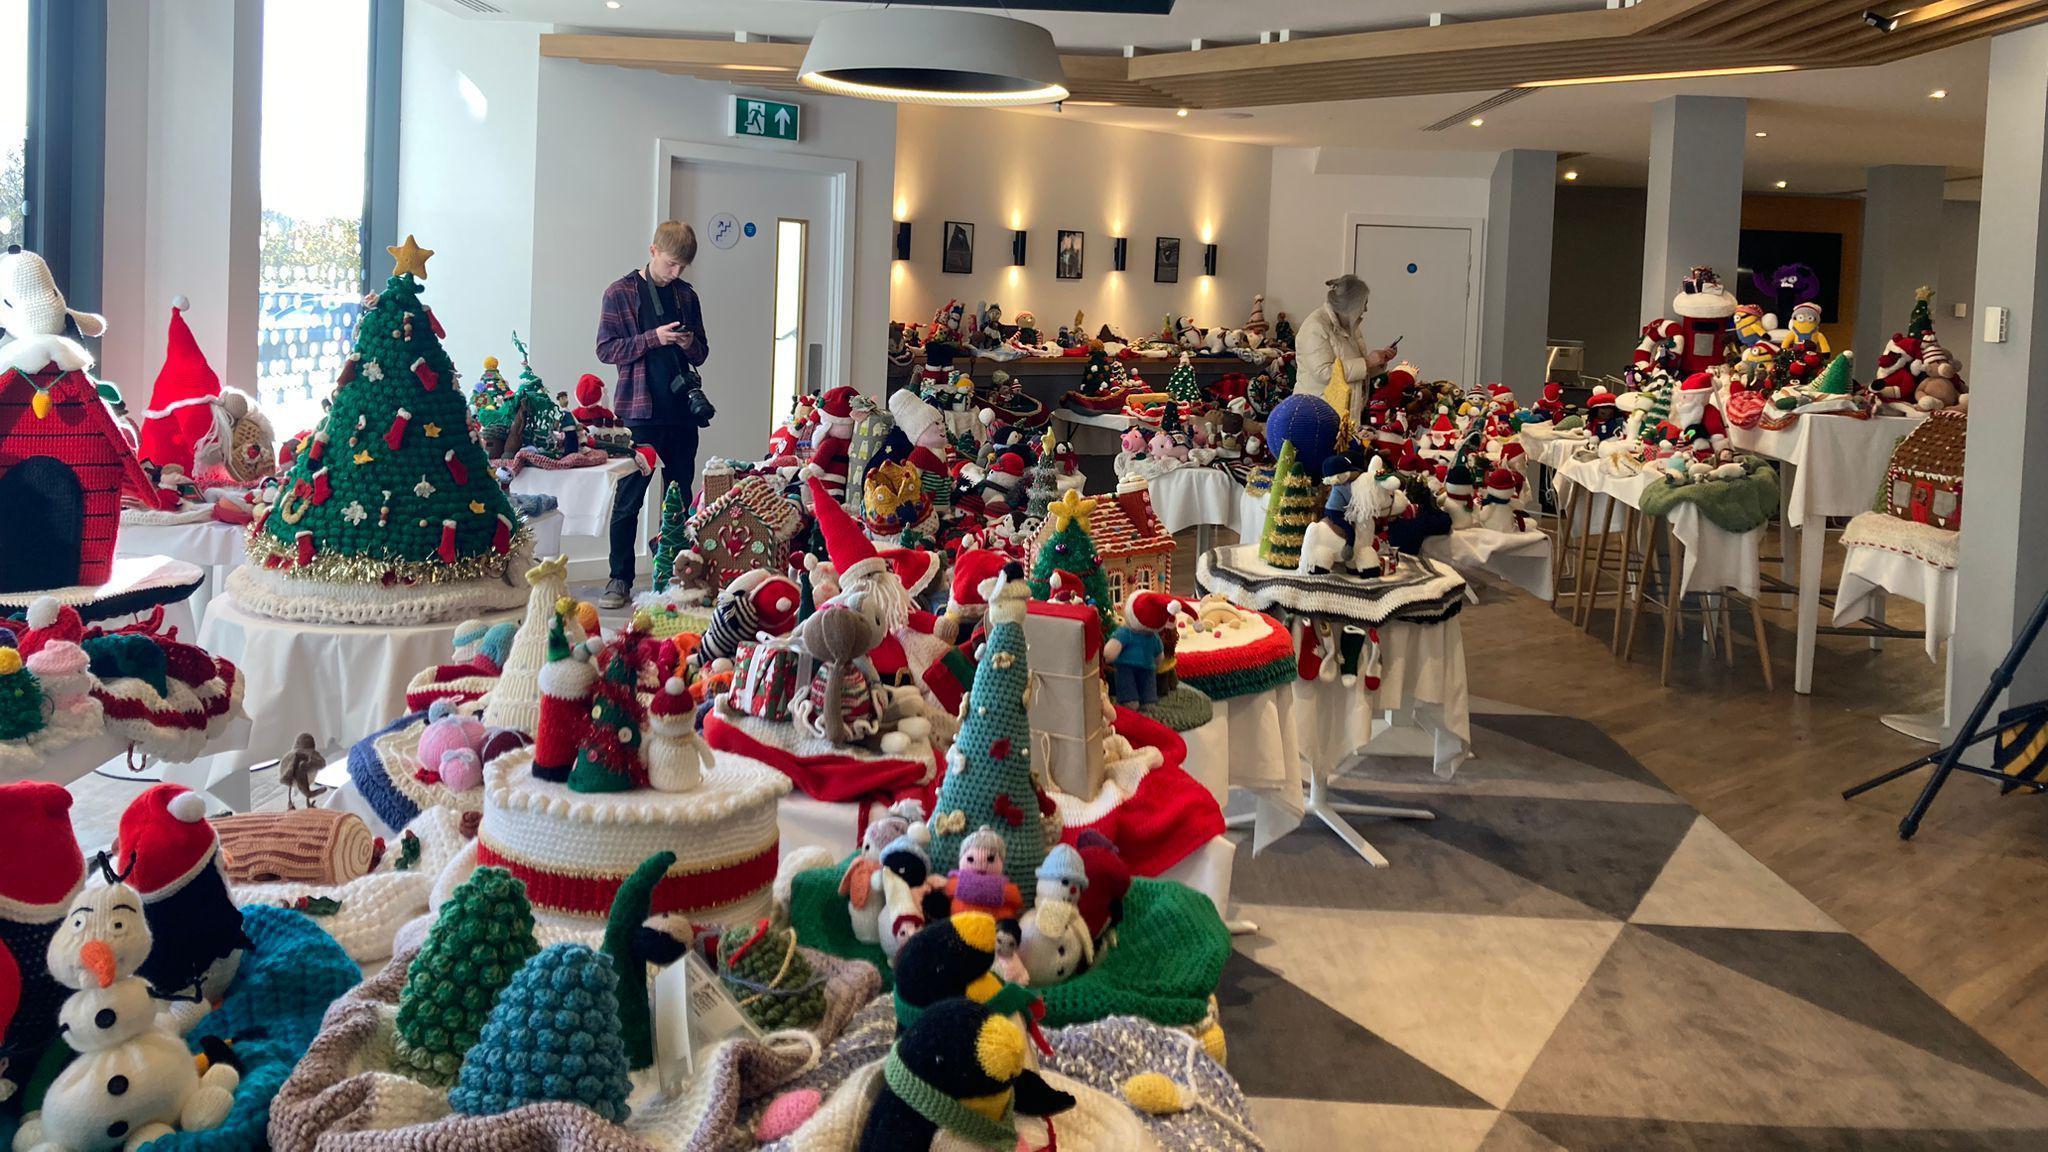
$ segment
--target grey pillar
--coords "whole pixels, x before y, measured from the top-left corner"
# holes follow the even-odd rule
[[[1941,166],[1887,165],[1867,169],[1860,272],[1853,343],[1859,367],[1872,364],[1890,335],[1905,329],[1919,286],[1939,288],[1940,244],[1946,171]]]
[[[1957,622],[1950,650],[1950,723],[1960,723],[2048,584],[2048,401],[2048,193],[2048,25],[1997,36],[1991,47],[1974,320],[1964,526],[1961,541]],[[2009,701],[2022,704],[2048,697],[2048,643],[2038,644],[2012,684]],[[2008,310],[2004,341],[1986,340],[1985,318],[1992,308]]]
[[[1504,382],[1525,400],[1532,398],[1544,379],[1556,179],[1556,152],[1518,149],[1500,152],[1492,173],[1486,234],[1483,286],[1480,382]]]
[[[1653,105],[1651,152],[1644,245],[1644,260],[1640,315],[1645,319],[1668,316],[1671,300],[1688,270],[1695,265],[1711,265],[1732,291],[1738,256],[1747,101],[1737,97],[1673,96]]]

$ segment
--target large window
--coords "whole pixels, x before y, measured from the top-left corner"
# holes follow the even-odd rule
[[[8,244],[26,243],[26,155],[29,83],[29,0],[0,0],[0,251]]]
[[[257,373],[261,401],[282,433],[312,427],[352,342],[353,329],[361,313],[362,231],[365,209],[371,0],[267,0],[264,11],[261,163],[262,233]]]

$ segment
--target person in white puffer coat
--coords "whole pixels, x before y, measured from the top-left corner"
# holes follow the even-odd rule
[[[1321,396],[1330,381],[1332,366],[1341,359],[1346,379],[1353,384],[1350,417],[1358,420],[1366,394],[1365,381],[1392,362],[1397,352],[1391,347],[1367,350],[1362,327],[1371,288],[1356,275],[1346,274],[1326,282],[1328,289],[1325,303],[1312,311],[1303,321],[1295,336],[1297,374],[1295,392]]]

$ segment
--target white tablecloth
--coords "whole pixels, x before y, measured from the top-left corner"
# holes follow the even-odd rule
[[[1238,526],[1242,521],[1239,506],[1243,487],[1220,468],[1183,466],[1152,478],[1149,484],[1154,513],[1169,532],[1178,533],[1190,527],[1204,526],[1230,526],[1242,533]]]
[[[564,519],[560,534],[583,537],[603,537],[608,534],[618,481],[636,470],[636,456],[616,458],[605,465],[553,470],[526,467],[513,478],[510,488],[513,493],[554,495]],[[658,488],[650,487],[650,492],[659,492]],[[658,504],[658,496],[649,501]]]
[[[119,556],[160,555],[180,559],[205,568],[232,568],[246,562],[244,540],[247,527],[210,519],[191,523],[154,525],[122,525],[115,552]]]
[[[1954,632],[1958,570],[1941,568],[1901,552],[1870,546],[1847,547],[1832,622],[1838,626],[1879,615],[1875,593],[1884,592],[1918,602],[1925,607],[1924,646],[1930,661],[1938,661],[1940,644]]]
[[[526,521],[533,534],[535,558],[544,558],[562,554],[562,540],[566,518],[558,507]]]
[[[1787,507],[1791,527],[1801,527],[1809,517],[1850,516],[1874,508],[1892,449],[1921,424],[1925,416],[1881,416],[1866,420],[1837,415],[1803,415],[1785,429],[1731,428],[1729,441],[1739,449],[1794,465]]]
[[[1716,592],[1729,587],[1750,598],[1759,592],[1759,552],[1764,526],[1742,533],[1731,533],[1710,522],[1693,504],[1680,504],[1668,516],[1671,531],[1685,547],[1680,594]],[[1639,508],[1644,490],[1653,482],[1663,482],[1655,469],[1646,469],[1631,476],[1614,476],[1604,462],[1568,459],[1555,469],[1554,491],[1561,504],[1574,486],[1583,486],[1628,507]]]
[[[1482,570],[1492,573],[1545,601],[1552,597],[1552,545],[1549,535],[1538,531],[1507,533],[1477,526],[1456,530],[1447,535],[1430,537],[1423,542],[1421,555],[1442,561],[1462,571]]]
[[[1120,449],[1120,437],[1133,423],[1132,417],[1113,413],[1100,414],[1079,412],[1057,406],[1051,410],[1056,436],[1070,443],[1078,455],[1115,455]]]

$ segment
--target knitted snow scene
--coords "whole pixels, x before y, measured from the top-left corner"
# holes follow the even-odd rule
[[[481,867],[456,889],[440,910],[424,945],[413,960],[399,1003],[395,1066],[427,1084],[450,1084],[476,1042],[500,993],[524,963],[540,950],[534,936],[533,916],[523,885],[502,869]]]
[[[336,382],[329,409],[308,448],[295,458],[274,506],[265,508],[251,527],[248,543],[251,563],[230,575],[229,588],[243,607],[276,618],[321,623],[419,624],[519,606],[528,597],[521,574],[531,565],[531,537],[499,486],[483,447],[469,435],[469,413],[453,366],[441,344],[441,326],[419,298],[428,255],[410,239],[392,250],[396,269],[356,326],[356,342]]]
[[[1681,504],[1694,504],[1705,518],[1725,531],[1740,534],[1760,527],[1778,512],[1779,503],[1779,482],[1775,468],[1762,457],[1746,454],[1737,457],[1741,475],[1725,479],[1717,477],[1682,479],[1668,471],[1662,480],[1650,483],[1641,494],[1641,510],[1647,515],[1667,517]]]
[[[1176,674],[1180,682],[1197,688],[1216,701],[1258,694],[1296,680],[1295,652],[1290,632],[1270,615],[1233,606],[1226,598],[1213,594],[1202,599],[1191,613],[1182,615],[1177,623]]]

